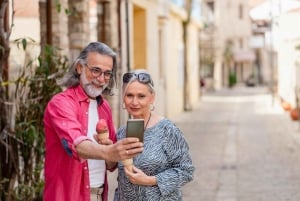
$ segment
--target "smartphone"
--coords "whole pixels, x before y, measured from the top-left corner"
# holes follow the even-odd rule
[[[144,138],[144,120],[142,119],[128,119],[127,122],[126,133],[126,137],[134,137],[139,138],[139,141],[142,142],[143,142]]]

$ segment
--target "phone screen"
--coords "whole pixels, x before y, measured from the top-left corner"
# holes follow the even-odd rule
[[[127,120],[126,137],[135,137],[139,138],[139,141],[142,142],[143,142],[144,136],[144,120],[142,119],[129,119]]]

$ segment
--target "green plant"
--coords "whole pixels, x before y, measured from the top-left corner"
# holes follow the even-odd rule
[[[233,87],[237,82],[237,77],[235,73],[230,73],[229,76],[229,87]]]
[[[14,97],[15,99],[14,104],[16,109],[15,120],[15,126],[14,131],[10,135],[12,136],[8,142],[7,146],[12,148],[7,160],[13,160],[14,168],[14,172],[10,178],[0,177],[0,189],[4,190],[1,196],[5,200],[24,200],[29,201],[42,200],[42,193],[44,184],[42,172],[43,168],[44,154],[43,113],[47,103],[53,95],[62,90],[56,83],[55,79],[65,72],[68,62],[67,57],[61,55],[60,49],[47,45],[42,49],[42,53],[38,58],[30,60],[21,71],[20,75],[17,80],[9,83],[14,83],[15,89]],[[26,51],[28,39],[20,39],[15,41],[18,44]]]

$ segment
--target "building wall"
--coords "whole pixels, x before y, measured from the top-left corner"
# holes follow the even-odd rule
[[[143,1],[139,0],[137,1],[133,1],[132,16],[132,20],[130,23],[132,24],[131,31],[132,29],[131,36],[130,45],[132,48],[132,55],[131,68],[136,69],[140,68],[145,69],[150,73],[154,82],[154,86],[156,93],[156,98],[154,104],[156,113],[164,114],[164,100],[162,94],[160,93],[163,89],[163,87],[160,83],[159,66],[159,56],[158,52],[159,46],[159,40],[158,29],[159,31],[158,14],[157,9],[160,5],[155,2]]]
[[[167,62],[166,71],[166,91],[167,101],[166,108],[168,117],[173,117],[177,115],[183,111],[183,98],[184,82],[183,84],[184,79],[183,58],[184,57],[183,53],[183,42],[182,37],[183,31],[181,22],[182,16],[178,15],[179,14],[175,9],[169,11],[167,27],[168,37],[167,39],[169,44],[166,50],[167,58],[168,58]]]
[[[189,76],[190,102],[192,107],[195,107],[198,103],[199,102],[200,90],[199,79],[200,81],[200,64],[199,57],[200,53],[199,46],[199,34],[201,25],[195,21],[192,21],[191,25],[188,28],[188,56]]]
[[[19,73],[21,69],[25,67],[26,63],[35,58],[39,57],[40,47],[39,45],[40,41],[40,23],[38,18],[39,14],[38,5],[38,0],[32,1],[34,0],[25,0],[23,1],[18,1],[15,5],[14,10],[15,8],[14,23],[12,31],[10,38],[11,44],[10,58],[9,59],[10,66],[9,71],[10,69],[9,79],[13,80],[17,78]],[[24,37],[28,41],[26,52],[22,49],[22,46],[18,45],[15,40],[23,39]]]
[[[183,105],[184,99],[183,94],[184,90],[183,39],[182,21],[186,18],[186,13],[181,9],[173,4],[160,1],[156,1],[134,0],[130,10],[131,25],[130,26],[130,49],[132,68],[146,68],[151,74],[155,84],[156,94],[155,111],[168,117],[173,117],[183,112]],[[198,43],[199,23],[194,22],[189,26],[188,59],[188,67],[190,75],[189,80],[189,88],[192,107],[198,103],[199,99],[199,56]]]
[[[106,19],[105,26],[109,26],[109,36],[105,42],[113,48],[118,53],[120,64],[118,72],[118,87],[115,91],[115,96],[109,99],[112,106],[116,127],[124,123],[128,116],[122,108],[121,79],[122,74],[128,71],[128,69],[141,68],[147,69],[151,74],[155,83],[156,95],[155,107],[157,112],[165,116],[170,118],[180,114],[184,109],[184,59],[184,51],[182,21],[187,17],[185,11],[169,1],[132,0],[128,2],[128,23],[126,16],[126,1],[121,1],[121,18],[120,26],[118,26],[117,6],[116,2],[111,2]],[[58,13],[54,3],[52,5],[52,37],[54,45],[63,48],[72,62],[79,52],[87,43],[98,39],[96,35],[100,30],[96,31],[97,23],[97,5],[95,0],[87,2],[82,0],[69,4],[67,0],[60,1],[62,8],[62,12]],[[199,52],[198,48],[199,22],[193,21],[188,28],[188,62],[190,102],[192,108],[198,103],[199,97]],[[37,15],[29,19],[26,16],[16,20],[18,27],[12,36],[17,37],[25,33],[39,41],[40,37],[39,16]],[[65,14],[63,9],[76,10],[77,15],[72,17]],[[27,33],[21,28],[26,22],[29,23],[28,27],[33,26]],[[119,32],[122,36],[119,42]],[[38,8],[38,1],[36,1],[36,8]],[[31,31],[36,29],[36,33]],[[127,37],[127,30],[129,34]],[[15,51],[11,53],[14,55]]]
[[[215,27],[214,42],[215,53],[214,76],[214,88],[218,89],[222,88],[224,84],[227,85],[227,80],[229,72],[229,66],[226,66],[224,62],[224,55],[225,45],[227,40],[231,40],[233,43],[232,49],[232,53],[237,53],[243,51],[249,51],[249,41],[251,34],[251,23],[250,18],[248,14],[250,8],[247,2],[240,0],[233,1],[231,0],[215,0],[214,3],[214,23]],[[245,60],[234,65],[238,67],[238,72],[240,72],[238,79],[242,81],[244,77],[246,77],[253,69],[253,61]],[[242,5],[242,18],[239,17],[239,9]]]
[[[296,96],[295,91],[296,87],[300,88],[299,62],[299,51],[296,50],[295,47],[300,44],[300,30],[299,26],[296,26],[290,23],[292,21],[300,21],[300,9],[296,12],[285,13],[281,16],[279,20],[279,31],[280,39],[278,45],[280,47],[278,50],[278,95],[282,98],[290,103],[295,107],[296,105]]]
[[[71,59],[73,58],[69,56],[70,52],[70,47],[69,49],[70,43],[68,29],[68,17],[66,13],[63,10],[59,12],[54,2],[50,5],[52,6],[51,10],[52,20],[51,18],[52,28],[52,34],[51,32],[53,45],[59,47],[63,50],[63,54],[68,55],[70,60]],[[60,2],[62,9],[68,9],[68,0],[60,0]]]

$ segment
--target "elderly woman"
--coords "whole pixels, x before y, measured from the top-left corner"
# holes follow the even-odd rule
[[[142,153],[133,158],[133,173],[123,166],[122,162],[118,162],[118,187],[115,193],[114,201],[167,201],[177,201],[182,200],[182,194],[180,188],[193,179],[194,168],[189,151],[189,147],[181,131],[169,120],[159,115],[154,113],[154,103],[155,97],[154,84],[149,73],[143,70],[136,70],[136,71],[123,74],[123,101],[124,107],[133,119],[144,119],[145,124],[144,141],[144,149]],[[117,136],[118,141],[126,137],[126,127],[122,126],[118,131]]]

